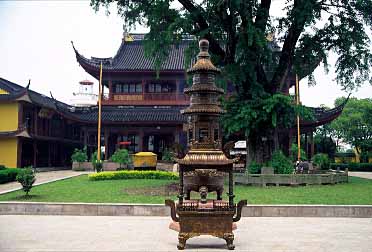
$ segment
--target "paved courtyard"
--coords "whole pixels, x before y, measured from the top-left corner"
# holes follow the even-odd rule
[[[372,172],[349,172],[349,176],[354,176],[368,179],[372,179]]]
[[[81,172],[69,170],[62,170],[58,171],[40,172],[36,172],[36,180],[35,185],[43,184],[46,183],[54,181],[71,177],[77,176],[88,173],[89,172]],[[4,184],[0,184],[0,194],[8,192],[13,190],[20,189],[23,187],[17,182],[11,182]]]
[[[176,251],[177,233],[168,229],[170,218],[164,217],[91,217],[69,216],[0,216],[0,251],[5,252],[36,251],[70,251],[77,252],[100,251]],[[352,218],[243,218],[238,225],[238,229],[235,233],[236,237],[236,251],[316,251],[359,252],[372,251],[372,219]],[[219,239],[205,236],[188,240],[186,250],[191,251],[226,251],[224,241]]]

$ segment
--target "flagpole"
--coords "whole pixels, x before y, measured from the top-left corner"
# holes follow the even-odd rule
[[[301,145],[300,140],[301,142],[300,135],[300,120],[299,113],[297,113],[297,139],[298,149],[297,158],[299,162],[301,159]],[[296,73],[296,101],[297,107],[300,103],[299,100],[299,83],[298,76]]]
[[[101,157],[101,107],[102,89],[102,63],[101,61],[100,67],[100,71],[99,88],[98,105],[98,126],[97,143],[98,148],[97,151],[97,159],[100,163]]]

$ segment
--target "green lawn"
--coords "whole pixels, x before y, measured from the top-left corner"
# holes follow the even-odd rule
[[[169,197],[165,186],[178,181],[160,180],[122,180],[100,181],[88,181],[87,175],[82,175],[77,177],[39,186],[33,187],[30,198],[25,198],[23,191],[18,191],[2,195],[0,195],[0,201],[20,201],[55,202],[92,202],[111,203],[156,203],[163,204],[165,198],[171,198],[176,199],[176,194],[175,190]],[[236,201],[243,199],[247,199],[250,204],[357,204],[365,204],[372,205],[372,180],[351,177],[349,183],[344,184],[320,186],[288,187],[269,187],[263,188],[259,187],[235,186]]]

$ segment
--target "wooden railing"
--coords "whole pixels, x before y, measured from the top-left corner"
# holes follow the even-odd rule
[[[185,94],[169,93],[144,93],[144,100],[186,100],[188,99]]]
[[[184,94],[172,93],[146,93],[140,94],[136,93],[130,94],[125,94],[116,93],[112,94],[111,99],[115,101],[135,101],[139,100],[150,101],[188,101],[189,98],[185,95]],[[110,101],[109,96],[105,95],[103,98],[104,101]]]

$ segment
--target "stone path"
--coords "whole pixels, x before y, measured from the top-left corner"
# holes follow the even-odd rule
[[[170,217],[93,217],[71,216],[23,216],[5,215],[0,217],[0,251],[5,252],[37,251],[44,252],[63,251],[82,252],[101,251],[105,252],[124,251],[177,251],[177,233],[168,229]],[[357,252],[372,251],[372,219],[362,218],[243,218],[238,224],[238,229],[235,233],[235,239],[236,251],[266,251],[278,252],[288,251],[293,252],[298,251]],[[227,251],[223,240],[207,236],[189,239],[186,246],[186,251]]]
[[[354,176],[368,179],[372,179],[372,172],[349,172],[349,176]]]
[[[86,174],[89,172],[80,172],[69,170],[60,170],[62,171],[58,171],[40,172],[36,173],[36,180],[35,185],[43,184],[46,183],[71,177],[78,176],[82,174]],[[0,184],[0,194],[2,194],[22,188],[21,185],[17,182],[11,182],[4,184]]]

